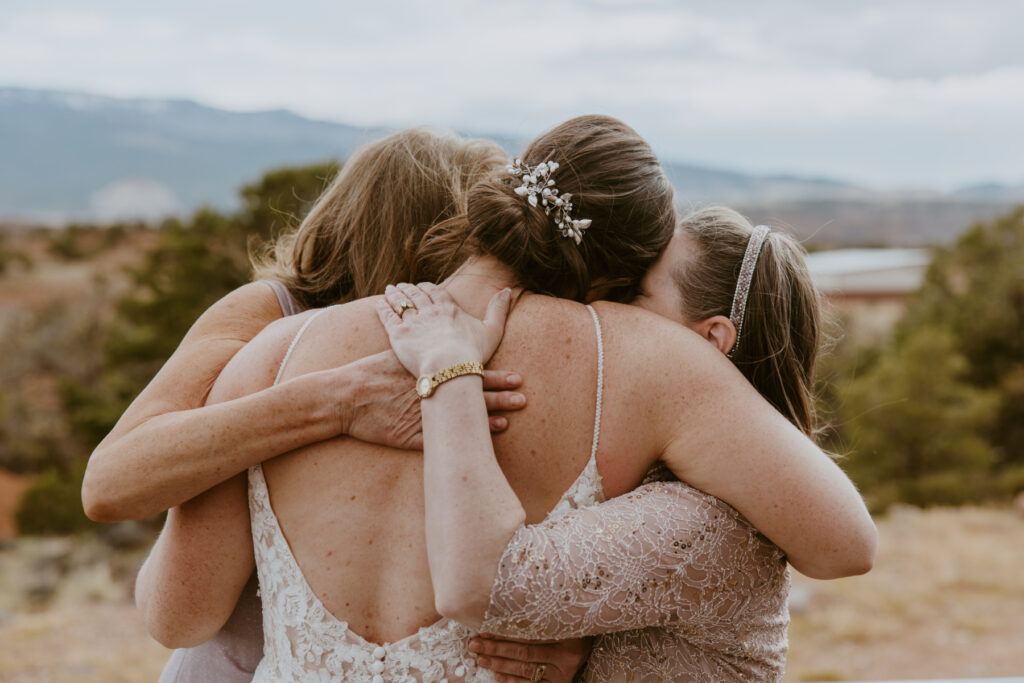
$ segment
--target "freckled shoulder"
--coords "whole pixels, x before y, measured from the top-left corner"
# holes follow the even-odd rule
[[[233,290],[212,305],[202,314],[186,335],[185,340],[202,339],[248,342],[270,323],[282,317],[281,307],[274,292],[265,282],[253,282]]]

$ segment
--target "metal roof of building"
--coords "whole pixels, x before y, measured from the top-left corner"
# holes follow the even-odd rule
[[[825,294],[860,295],[905,294],[918,289],[932,257],[930,249],[842,249],[807,254],[806,261],[816,286]]]

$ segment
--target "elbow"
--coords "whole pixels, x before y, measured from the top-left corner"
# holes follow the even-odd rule
[[[475,630],[479,630],[484,620],[489,603],[491,586],[494,579],[493,574],[483,571],[467,573],[466,563],[455,563],[446,570],[438,573],[444,578],[434,581],[434,604],[436,612],[443,617],[458,622]]]
[[[822,557],[810,562],[790,562],[796,569],[809,578],[824,580],[829,580],[867,574],[873,567],[877,551],[878,538],[877,529],[871,521],[856,538],[850,539],[842,547],[836,547]]]
[[[210,617],[210,613],[199,610],[189,610],[183,607],[184,601],[175,601],[173,605],[161,600],[159,596],[154,596],[141,592],[136,594],[136,603],[146,630],[152,638],[165,647],[172,649],[195,647],[209,640],[219,631],[226,619],[218,621]]]
[[[89,519],[96,522],[111,522],[120,521],[115,518],[114,510],[107,498],[91,467],[87,467],[82,484],[81,499],[84,512]]]
[[[95,522],[112,523],[142,519],[163,510],[154,508],[151,501],[143,497],[141,493],[108,465],[103,467],[103,459],[98,448],[90,457],[82,482],[81,497],[84,512],[87,517]]]
[[[867,574],[873,567],[877,552],[878,542],[878,529],[869,515],[866,520],[849,540],[840,555],[840,560],[837,565],[835,578]]]
[[[181,624],[170,621],[153,618],[145,618],[144,622],[147,632],[156,642],[169,649],[189,648],[198,646],[212,638],[220,630],[213,628],[204,628],[200,625],[194,624]]]
[[[84,513],[91,520],[96,522],[111,523],[123,521],[129,519],[123,512],[114,488],[107,485],[102,476],[98,474],[90,461],[86,469],[81,491],[81,497]]]
[[[85,515],[91,520],[95,522],[108,523],[114,523],[127,520],[126,517],[118,513],[116,506],[110,504],[108,500],[95,494],[95,492],[87,492],[83,487],[82,496],[82,504]]]
[[[458,622],[475,630],[479,630],[483,623],[488,604],[488,600],[479,601],[478,596],[474,596],[462,586],[454,585],[444,590],[435,591],[435,609],[440,616]]]
[[[479,539],[471,555],[461,561],[455,560],[450,567],[431,575],[439,578],[434,578],[435,609],[439,615],[458,622],[475,630],[480,630],[490,604],[491,592],[495,582],[499,563],[509,542],[525,522],[525,511],[518,504],[499,520],[495,521],[489,532]]]
[[[860,575],[868,573],[873,567],[877,552],[878,542],[878,533],[876,527],[872,521],[865,531],[855,553],[851,558],[848,575]]]

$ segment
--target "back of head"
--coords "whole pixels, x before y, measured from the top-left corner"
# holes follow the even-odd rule
[[[757,390],[804,433],[812,436],[815,428],[813,397],[814,367],[822,340],[820,300],[804,260],[804,250],[794,237],[772,230],[765,239],[751,279],[741,335],[732,352],[732,360]],[[753,227],[745,218],[730,209],[712,207],[692,213],[681,220],[679,227],[696,250],[677,274],[687,320],[695,322],[719,315],[729,317],[741,267]]]
[[[427,239],[461,240],[471,253],[491,255],[513,269],[519,284],[529,290],[581,301],[592,295],[592,287],[599,286],[601,298],[627,302],[635,296],[641,279],[671,238],[675,220],[672,188],[650,146],[629,126],[611,117],[591,115],[569,120],[537,138],[524,152],[520,160],[531,168],[545,162],[557,162],[558,166],[549,176],[561,197],[571,196],[573,219],[591,221],[579,243],[562,235],[551,216],[514,191],[523,184],[521,176],[508,172],[498,174],[471,189],[466,219],[440,226]]]
[[[319,307],[381,293],[388,283],[399,281],[436,281],[450,274],[433,269],[442,261],[418,259],[417,251],[421,238],[431,225],[465,212],[468,189],[506,164],[507,156],[498,144],[482,139],[463,139],[453,133],[420,127],[401,131],[362,146],[352,155],[296,231],[280,236],[268,253],[255,260],[256,276],[281,280],[305,308]]]

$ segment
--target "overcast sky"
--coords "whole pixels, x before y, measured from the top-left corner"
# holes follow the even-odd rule
[[[525,140],[565,118],[594,111],[618,116],[638,129],[664,158],[739,170],[830,176],[880,188],[947,188],[984,181],[1024,184],[1024,5],[1021,0],[756,1],[536,0],[329,1],[197,0],[151,3],[134,0],[2,0],[0,7],[0,85],[79,90],[128,97],[184,97],[236,111],[284,107],[307,116],[362,125],[441,124],[467,131],[504,133]]]

